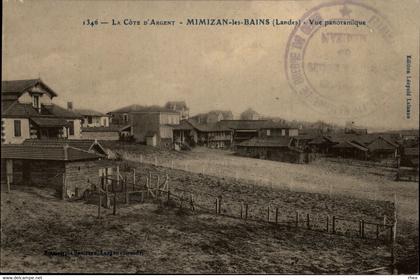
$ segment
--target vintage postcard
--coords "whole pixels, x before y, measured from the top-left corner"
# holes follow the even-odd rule
[[[309,275],[418,275],[419,102],[419,1],[339,0],[157,1],[3,0],[1,112],[1,274],[40,274],[26,279],[42,279],[42,274],[236,274]]]

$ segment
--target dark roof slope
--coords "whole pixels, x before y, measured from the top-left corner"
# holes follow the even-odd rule
[[[265,120],[222,120],[221,123],[227,127],[232,129],[241,130],[257,130],[263,127],[267,121]]]
[[[81,115],[73,111],[65,109],[59,106],[54,104],[48,105],[42,105],[41,112],[37,111],[31,104],[25,104],[19,103],[15,101],[2,111],[2,117],[22,117],[26,118],[33,117],[51,117],[58,118],[77,119],[81,118]]]
[[[85,151],[66,145],[57,146],[41,145],[31,145],[9,144],[1,144],[1,159],[20,159],[43,160],[68,161],[91,160],[100,158],[103,156]]]
[[[74,111],[79,114],[83,116],[106,116],[105,114],[94,110],[86,109],[75,109]]]
[[[32,146],[57,147],[62,147],[66,145],[88,152],[94,151],[106,156],[106,151],[99,142],[94,140],[76,139],[44,139],[46,140],[38,139],[26,139],[21,145]]]
[[[2,81],[1,88],[2,95],[4,93],[22,93],[26,90],[30,88],[39,84],[40,84],[48,90],[52,95],[53,96],[57,96],[57,94],[50,88],[44,83],[43,83],[41,79],[27,79],[23,80],[16,80]]]
[[[231,131],[231,129],[227,127],[227,126],[220,122],[214,123],[207,123],[205,124],[199,123],[195,120],[192,119],[185,121],[188,122],[191,126],[200,131],[207,132],[214,132]]]

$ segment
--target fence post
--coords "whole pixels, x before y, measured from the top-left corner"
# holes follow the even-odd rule
[[[101,218],[101,211],[102,199],[100,191],[98,191],[99,198],[98,205],[98,218]]]
[[[134,192],[136,181],[136,171],[137,170],[133,169],[133,190]]]
[[[128,185],[127,178],[126,176],[126,180],[124,184],[125,186],[125,200],[126,204],[129,204],[129,198]]]
[[[267,209],[267,221],[269,224],[270,220],[270,206],[268,206]]]
[[[379,237],[379,226],[380,225],[376,224],[376,239],[380,238]]]
[[[249,219],[248,218],[248,204],[245,204],[245,220]]]
[[[116,192],[114,192],[113,201],[113,215],[116,215],[116,205],[117,201],[116,198]]]
[[[359,220],[359,237],[362,237],[362,220]]]
[[[190,197],[192,210],[195,211],[194,202],[194,197],[192,193],[191,192]]]
[[[218,213],[218,206],[219,202],[217,201],[220,199],[216,198],[215,205],[215,211],[217,215]]]
[[[332,223],[332,233],[335,234],[336,233],[336,229],[335,226],[336,220],[335,216],[333,216]]]
[[[242,220],[243,216],[243,202],[241,202],[240,209],[240,217]]]
[[[7,193],[10,193],[10,177],[9,176],[11,175],[7,174],[6,181],[7,179]]]
[[[329,215],[327,215],[326,220],[326,231],[328,234],[329,230]]]
[[[398,274],[398,272],[396,268],[396,254],[395,249],[396,245],[397,227],[397,200],[396,193],[394,193],[394,221],[392,227],[391,226],[392,232],[392,252],[391,250],[392,262],[393,274]]]
[[[297,228],[299,225],[299,213],[297,210],[295,213],[295,227]]]
[[[117,174],[116,178],[117,177],[116,181],[118,186],[119,186],[120,180],[119,182],[120,172],[119,165],[117,165],[116,170]],[[113,187],[114,189],[114,186]]]
[[[278,224],[278,207],[276,207],[275,218],[275,223]]]
[[[365,224],[363,219],[361,222],[361,230],[362,236],[360,237],[365,238],[365,233],[364,228],[365,230]]]
[[[101,182],[100,186],[103,191],[105,189],[104,186],[105,181],[104,174],[102,174],[101,178]]]
[[[167,193],[167,203],[169,203],[170,199],[170,190],[168,190]]]
[[[310,215],[311,214],[307,213],[307,228],[310,229]]]

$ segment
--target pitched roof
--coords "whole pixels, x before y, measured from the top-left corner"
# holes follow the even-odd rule
[[[214,123],[207,123],[205,124],[199,123],[195,120],[194,119],[185,120],[191,125],[191,126],[200,131],[205,132],[215,132],[226,131],[230,131],[231,129],[227,127],[227,126],[220,122]]]
[[[20,159],[43,160],[68,161],[90,160],[97,159],[103,157],[103,156],[85,151],[81,150],[77,148],[66,145],[57,146],[41,145],[32,145],[10,144],[2,144],[1,147],[2,152],[1,155],[1,159]]]
[[[195,128],[190,124],[190,120],[186,121],[188,120],[181,120],[179,124],[177,125],[172,125],[171,127],[175,130],[191,130]]]
[[[368,145],[369,150],[395,150],[398,146],[397,144],[381,136],[377,138]]]
[[[235,130],[249,130],[270,129],[290,128],[294,128],[289,125],[282,122],[275,121],[269,120],[222,120],[221,123],[225,126]]]
[[[54,104],[46,105],[41,105],[41,112],[33,108],[32,104],[23,104],[15,101],[9,105],[6,109],[2,111],[2,117],[21,117],[25,118],[36,117],[48,117],[59,118],[74,119],[78,119],[82,116],[73,111],[65,109],[59,106]]]
[[[263,127],[267,121],[265,120],[222,120],[221,123],[227,127],[231,129],[238,130],[257,130]]]
[[[368,148],[367,148],[360,144],[356,142],[348,141],[343,141],[345,142],[341,142],[333,146],[333,148],[353,148],[364,151],[368,151]]]
[[[69,124],[66,120],[58,118],[33,117],[29,118],[37,125],[40,127],[65,127],[69,126]]]
[[[83,116],[106,116],[105,114],[94,110],[86,109],[75,109],[74,111],[79,114]]]
[[[106,151],[99,142],[95,140],[75,139],[26,139],[21,145],[32,146],[57,147],[62,147],[66,145],[88,152],[96,152],[103,155],[106,155]]]
[[[269,138],[265,138],[255,137],[248,140],[246,140],[238,144],[237,145],[237,146],[248,147],[288,147],[290,143],[291,139],[290,137]]]
[[[136,104],[132,105],[131,105],[120,108],[121,109],[114,110],[108,113],[120,113],[139,112],[167,112],[178,113],[174,110],[173,110],[163,107],[155,105],[151,106],[146,106]]]
[[[30,88],[39,84],[40,84],[48,90],[52,96],[57,96],[57,94],[50,88],[40,79],[27,79],[23,80],[16,80],[2,81],[1,88],[1,92],[6,94],[9,93],[22,93],[26,90]]]

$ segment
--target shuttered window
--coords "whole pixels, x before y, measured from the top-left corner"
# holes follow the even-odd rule
[[[17,137],[21,137],[21,120],[14,120],[14,136]]]
[[[73,136],[74,134],[74,121],[69,121],[69,135]]]

